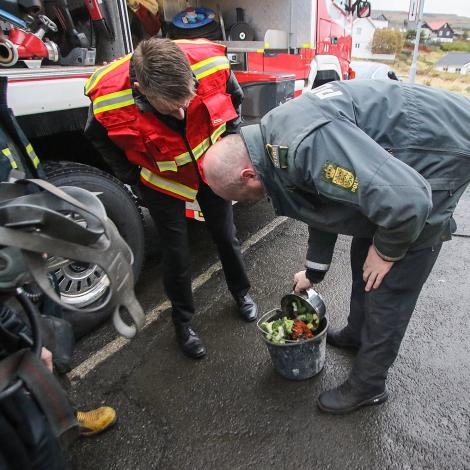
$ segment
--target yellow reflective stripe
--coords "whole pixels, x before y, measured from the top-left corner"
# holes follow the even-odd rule
[[[210,139],[208,138],[204,139],[202,142],[192,149],[192,153],[197,161],[209,148],[211,143],[215,143],[220,136],[220,135],[224,133],[226,129],[226,125],[225,123],[220,126],[211,134]],[[191,162],[191,157],[188,151],[184,153],[176,156],[174,160],[177,166],[181,166]],[[170,168],[172,161],[165,161],[163,162],[156,162],[158,166],[160,171],[166,171],[159,167],[167,164]]]
[[[215,130],[211,136],[211,142],[214,143],[217,141],[221,134],[222,135],[226,130],[226,123],[224,123]]]
[[[178,166],[181,166],[191,161],[191,157],[189,153],[190,152],[186,152],[177,156],[176,156],[174,160]]]
[[[207,76],[215,73],[218,71],[226,69],[229,69],[230,67],[229,63],[228,62],[225,64],[217,65],[211,69],[199,74],[196,74],[196,78],[199,80]]]
[[[197,146],[192,150],[194,156],[197,161],[210,146],[210,142],[209,138],[206,138]]]
[[[132,94],[132,89],[128,89],[116,92],[115,92],[101,96],[97,98],[93,101],[93,111],[95,115],[109,110],[121,108],[126,106],[133,105],[135,101]]]
[[[174,161],[155,161],[155,162],[157,166],[160,171],[172,171],[177,172],[177,163]]]
[[[127,89],[111,93],[97,97],[93,102],[93,104],[101,103],[101,102],[114,99],[115,98],[123,97],[127,96],[132,95],[132,89],[130,88],[128,89]]]
[[[185,185],[167,179],[153,173],[146,168],[142,168],[141,173],[140,172],[141,177],[152,185],[159,188],[163,189],[191,200],[194,200],[197,194],[197,190]]]
[[[35,168],[39,167],[40,161],[31,144],[30,143],[26,146],[26,150]]]
[[[101,79],[106,73],[110,72],[125,62],[130,60],[132,54],[130,54],[112,63],[99,68],[94,72],[88,80],[85,85],[85,94],[88,95],[91,90],[98,84]]]
[[[13,169],[17,169],[18,167],[16,162],[13,157],[9,148],[5,148],[1,150],[3,151],[2,152],[9,161],[12,168]]]
[[[197,79],[201,79],[218,71],[224,69],[228,69],[230,66],[228,59],[224,56],[215,56],[196,63],[191,66],[192,69]]]
[[[128,106],[135,104],[135,102],[133,98],[124,102],[111,105],[105,106],[94,112],[95,115],[103,112]]]
[[[207,138],[197,146],[192,149],[192,153],[197,161],[203,153],[209,148],[209,139]],[[177,166],[182,166],[192,161],[191,156],[189,152],[184,153],[179,155],[174,158],[174,162],[175,162]],[[157,164],[163,162],[157,162]]]

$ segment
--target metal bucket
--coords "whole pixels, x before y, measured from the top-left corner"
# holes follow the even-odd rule
[[[296,315],[293,309],[293,303],[299,303],[306,308],[308,312],[317,314],[320,321],[325,316],[326,308],[324,301],[320,294],[312,288],[311,288],[301,293],[297,293],[293,292],[284,296],[281,300],[281,308],[288,316],[295,317]]]
[[[281,310],[275,309],[263,315],[257,322],[257,326],[266,344],[271,357],[274,368],[279,374],[288,379],[293,380],[302,380],[310,378],[318,374],[323,368],[325,363],[326,343],[326,336],[328,328],[328,320],[324,316],[320,321],[319,332],[313,338],[302,341],[288,341],[284,344],[276,344],[267,340],[265,334],[260,325],[264,322],[282,318],[283,314]]]

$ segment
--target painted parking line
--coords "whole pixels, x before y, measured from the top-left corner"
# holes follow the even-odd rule
[[[71,381],[77,381],[86,377],[86,375],[102,363],[129,343],[129,340],[120,336],[107,344],[69,372],[67,375]],[[287,220],[287,217],[278,217],[254,234],[242,244],[241,251],[244,253],[268,235],[279,226]],[[222,269],[221,262],[216,262],[196,278],[192,283],[193,291],[195,291],[206,283],[211,277]],[[146,320],[144,325],[144,329],[156,321],[162,312],[171,307],[170,302],[167,300],[162,302],[152,309],[146,316]]]

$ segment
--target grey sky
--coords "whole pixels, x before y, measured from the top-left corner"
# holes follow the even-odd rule
[[[424,11],[426,13],[458,14],[458,15],[470,17],[470,0],[425,0]],[[385,10],[401,10],[408,11],[410,2],[407,0],[370,0],[372,5],[372,10],[376,9]]]

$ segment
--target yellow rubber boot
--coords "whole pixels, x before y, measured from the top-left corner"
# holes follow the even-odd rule
[[[114,425],[117,419],[116,412],[112,407],[104,406],[96,409],[85,412],[83,411],[77,411],[76,417],[80,427],[80,436],[91,436],[102,432],[108,429]]]

